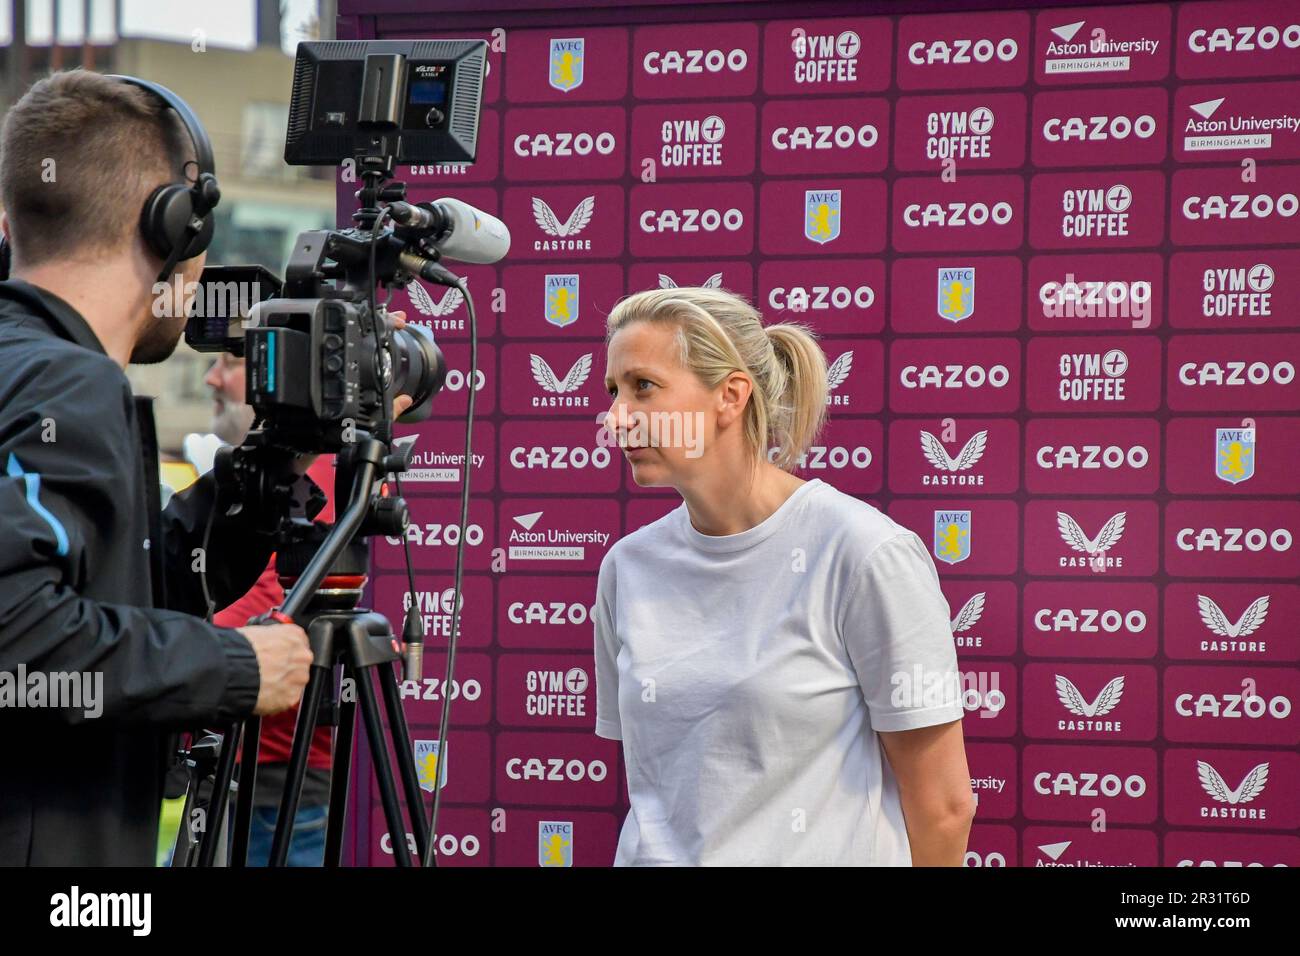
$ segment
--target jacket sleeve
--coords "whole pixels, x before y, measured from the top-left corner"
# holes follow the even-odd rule
[[[134,526],[129,519],[141,474],[128,418],[129,388],[119,368],[103,355],[49,365],[28,377],[0,401],[0,672],[88,675],[101,686],[96,708],[48,708],[45,713],[70,724],[94,718],[126,723],[172,724],[247,716],[254,707],[261,682],[252,646],[240,633],[176,611],[95,600],[82,596],[90,571],[115,558],[110,544]],[[118,580],[149,573],[143,541],[136,565],[116,571]]]

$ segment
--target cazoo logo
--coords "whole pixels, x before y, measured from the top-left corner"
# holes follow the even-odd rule
[[[550,470],[584,470],[589,468],[602,469],[609,467],[611,463],[611,453],[607,447],[594,448],[557,446],[544,447],[540,446],[516,446],[509,451],[508,459],[512,467],[523,470],[545,469]]]
[[[406,530],[406,539],[414,544],[425,547],[456,547],[460,539],[460,529],[458,524],[428,523],[423,524],[411,523]],[[466,526],[465,543],[469,546],[481,545],[485,537],[481,525],[471,523]],[[401,544],[401,538],[386,535],[385,539],[389,544],[396,545]]]
[[[594,606],[587,606],[579,602],[528,602],[516,601],[507,605],[507,617],[510,622],[516,624],[541,625],[582,625],[591,620],[594,613]]]
[[[1178,379],[1181,384],[1191,386],[1231,386],[1276,384],[1289,385],[1295,380],[1295,365],[1288,361],[1280,361],[1270,365],[1262,360],[1249,363],[1242,361],[1230,361],[1223,364],[1215,362],[1185,362],[1178,369]]]
[[[958,228],[970,226],[981,226],[991,223],[995,225],[1008,225],[1014,217],[1013,207],[1007,201],[998,201],[990,205],[983,202],[960,202],[919,204],[914,202],[904,207],[903,222],[908,228]]]
[[[929,365],[924,366],[908,365],[900,371],[900,384],[906,389],[955,389],[1004,388],[1010,383],[1010,374],[1006,365],[998,364],[990,366],[950,364],[945,366]]]
[[[1038,448],[1034,457],[1036,464],[1043,469],[1099,470],[1103,468],[1113,470],[1127,467],[1133,470],[1141,470],[1148,465],[1151,455],[1144,445],[1136,445],[1125,448],[1113,445],[1055,446],[1045,445]]]
[[[866,310],[876,303],[876,294],[870,285],[863,284],[855,287],[819,285],[809,287],[795,286],[789,288],[778,286],[771,289],[767,298],[770,307],[777,310],[808,311],[820,311],[856,309]]]
[[[1201,54],[1221,52],[1245,52],[1274,50],[1278,48],[1293,49],[1300,48],[1300,24],[1292,23],[1280,27],[1270,24],[1261,26],[1251,25],[1192,30],[1188,36],[1188,49],[1194,54]]]
[[[665,51],[649,51],[642,57],[642,67],[648,75],[665,75],[669,74],[690,75],[716,74],[726,72],[738,73],[744,71],[748,65],[748,54],[742,47],[726,51],[715,49],[692,49],[684,51],[671,50]]]
[[[1276,528],[1270,531],[1259,528],[1249,528],[1231,527],[1222,529],[1210,528],[1197,529],[1185,527],[1178,530],[1175,537],[1177,547],[1182,551],[1251,552],[1261,552],[1267,550],[1282,553],[1290,550],[1294,539],[1288,528]]]
[[[732,207],[726,210],[690,208],[682,210],[668,209],[659,210],[645,209],[638,218],[639,228],[646,233],[713,233],[722,229],[733,233],[744,227],[744,215],[741,210]]]
[[[508,777],[513,780],[535,780],[555,782],[581,782],[585,780],[596,782],[604,781],[608,774],[608,768],[604,761],[597,759],[585,761],[575,758],[567,759],[560,757],[511,757],[506,761],[505,770]]]
[[[1237,694],[1233,693],[1217,694],[1206,692],[1200,694],[1184,693],[1175,696],[1174,709],[1179,716],[1198,718],[1258,719],[1266,717],[1281,720],[1287,719],[1292,713],[1292,701],[1284,695],[1277,695],[1267,698],[1254,693]]]
[[[878,128],[873,124],[868,123],[855,127],[848,125],[819,125],[812,128],[801,126],[792,128],[784,126],[775,127],[771,135],[771,146],[780,151],[805,150],[822,151],[830,150],[869,149],[879,142]]]
[[[1014,61],[1019,53],[1019,46],[1014,38],[1004,37],[999,39],[981,38],[977,40],[959,38],[950,40],[940,39],[928,41],[918,40],[909,46],[907,52],[908,61],[914,65],[950,64],[959,65],[978,63],[988,63],[995,60],[1006,63]]]
[[[1094,771],[1062,772],[1041,771],[1033,777],[1034,791],[1042,795],[1117,798],[1140,798],[1146,794],[1148,786],[1141,774],[1121,775]]]
[[[1051,117],[1044,123],[1042,131],[1044,139],[1051,142],[1074,142],[1125,141],[1129,139],[1151,139],[1158,131],[1156,118],[1148,113],[1133,117],[1122,115],[1113,116],[1101,114],[1088,117],[1072,116],[1067,118]]]
[[[1123,611],[1112,608],[1040,608],[1033,614],[1033,624],[1036,630],[1043,633],[1101,633],[1114,634],[1122,631],[1137,636],[1145,632],[1148,620],[1145,613],[1137,609]]]
[[[473,857],[477,856],[481,850],[481,843],[475,835],[468,834],[458,838],[453,834],[446,833],[436,836],[436,846],[438,857],[452,857],[456,856]],[[381,852],[389,856],[393,855],[392,839],[390,833],[385,831],[379,840]],[[407,852],[414,856],[418,851],[414,833],[406,832]]]
[[[453,368],[448,368],[444,385],[448,391],[457,392],[464,390],[468,376],[467,371]],[[483,368],[478,368],[475,373],[473,390],[477,393],[482,391],[486,383],[486,376]]]
[[[595,134],[585,131],[562,131],[553,133],[542,132],[533,134],[521,133],[515,137],[513,144],[515,155],[526,158],[539,157],[586,157],[594,153],[605,156],[613,154],[617,148],[617,141],[613,132],[603,131]]]
[[[870,467],[873,457],[870,449],[864,446],[835,446],[813,445],[798,458],[798,467],[803,470],[819,471],[824,470],[842,470],[848,468],[864,470]],[[782,450],[781,446],[769,447],[768,458],[770,462],[775,462]]]
[[[1265,193],[1255,195],[1245,194],[1199,196],[1190,194],[1183,202],[1181,208],[1184,217],[1189,220],[1231,219],[1235,220],[1248,219],[1293,218],[1300,209],[1300,198],[1294,193],[1283,193],[1276,197]]]

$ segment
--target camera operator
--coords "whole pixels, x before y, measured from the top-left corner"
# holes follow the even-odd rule
[[[248,591],[266,566],[275,541],[215,508],[216,488],[209,473],[161,509],[151,400],[133,397],[123,369],[129,362],[158,363],[172,354],[186,322],[181,285],[157,316],[153,288],[164,263],[142,236],[141,210],[157,186],[186,182],[194,148],[177,114],[148,90],[97,74],[72,70],[40,80],[8,111],[0,139],[0,192],[13,259],[13,281],[0,282],[0,672],[83,678],[81,686],[103,687],[93,708],[31,700],[20,710],[0,695],[0,726],[5,730],[0,783],[0,864],[154,865],[164,776],[175,731],[203,721],[278,713],[298,703],[312,659],[302,629],[284,624],[230,628],[208,624],[199,569],[204,561],[212,601],[221,608]],[[187,282],[198,280],[205,255],[182,261],[175,271]]]

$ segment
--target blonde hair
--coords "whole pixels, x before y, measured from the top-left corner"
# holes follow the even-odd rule
[[[607,319],[606,344],[618,331],[639,320],[674,325],[680,365],[691,371],[706,388],[712,389],[737,370],[751,379],[752,393],[744,411],[744,435],[756,462],[765,459],[770,444],[781,447],[774,464],[790,472],[819,435],[827,416],[827,361],[813,331],[803,324],[786,322],[764,327],[761,315],[743,296],[721,289],[698,287],[677,287],[636,292],[617,303]]]

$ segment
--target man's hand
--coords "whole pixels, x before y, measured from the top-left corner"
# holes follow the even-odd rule
[[[395,397],[392,417],[394,421],[402,415],[412,404],[413,400],[410,396],[404,395],[399,395]],[[405,311],[392,311],[387,314],[394,320],[395,329],[401,329],[405,327],[406,323]]]
[[[319,456],[314,454],[299,455],[294,461],[293,466],[294,474],[305,475]],[[413,403],[413,399],[406,395],[397,395],[394,400],[392,411],[392,420],[396,421]],[[400,329],[406,325],[406,319],[404,311],[390,311],[386,314],[393,319],[395,328]]]
[[[249,641],[256,655],[260,678],[260,686],[254,714],[263,716],[283,711],[297,704],[301,698],[308,679],[312,656],[305,632],[296,624],[275,624],[246,626],[238,629]]]

